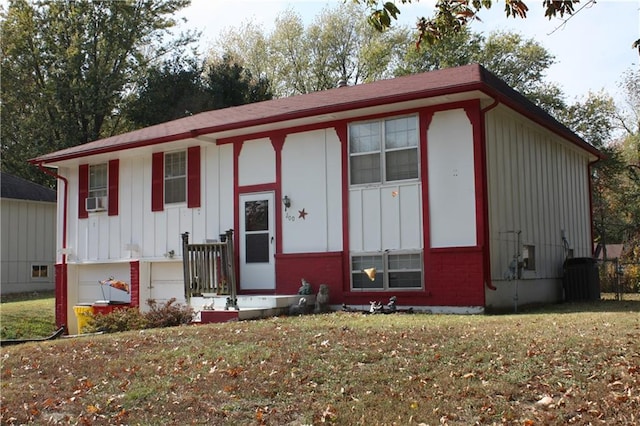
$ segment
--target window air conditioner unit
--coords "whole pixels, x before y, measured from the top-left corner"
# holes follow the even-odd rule
[[[85,201],[85,207],[87,212],[96,212],[103,211],[107,209],[107,197],[88,197]]]

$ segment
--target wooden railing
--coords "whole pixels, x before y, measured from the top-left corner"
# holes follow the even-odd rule
[[[188,301],[192,296],[201,296],[205,294],[229,295],[228,305],[236,306],[236,290],[235,267],[233,244],[233,230],[230,230],[220,236],[220,242],[200,244],[188,244],[189,232],[182,233],[183,249],[183,258],[185,293],[185,297]]]

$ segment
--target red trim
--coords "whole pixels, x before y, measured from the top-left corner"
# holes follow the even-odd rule
[[[350,291],[351,278],[349,229],[349,174],[348,131],[348,123],[347,120],[335,123],[334,129],[341,144],[341,149],[342,189],[342,230],[343,252],[345,255],[342,260],[343,264],[343,281],[342,289],[344,293]]]
[[[66,254],[67,242],[68,212],[68,199],[69,201],[68,190],[69,186],[68,179],[44,167],[42,163],[38,163],[38,167],[42,172],[62,181],[64,185],[63,206],[62,241],[62,248],[61,263],[55,265],[55,316],[57,325],[60,326],[64,325],[66,329],[66,333],[68,333],[67,297],[67,289],[68,285],[67,272],[67,252]]]
[[[108,216],[117,216],[119,208],[119,159],[109,160],[108,167]]]
[[[130,305],[134,307],[140,307],[140,262],[136,260],[130,262],[130,274],[131,294],[131,298]]]
[[[405,115],[416,114],[418,110],[443,111],[465,107],[478,101],[474,99],[473,100],[459,101],[441,104],[424,108],[410,108],[394,111],[388,111],[374,114],[362,115],[346,120],[336,120],[318,123],[288,127],[284,130],[272,131],[266,131],[254,133],[249,133],[238,136],[217,139],[217,145],[237,143],[265,138],[273,138],[275,134],[281,135],[286,138],[286,136],[294,134],[319,130],[323,130],[331,128],[337,129],[344,124],[348,125],[348,123],[352,122],[374,120]]]
[[[201,163],[200,146],[189,147],[187,151],[187,199],[187,208],[199,208],[201,205]]]
[[[78,170],[78,212],[78,218],[81,219],[87,218],[89,217],[88,213],[86,209],[85,200],[87,199],[89,192],[89,164],[80,164]]]
[[[275,134],[270,137],[275,153],[276,182],[274,190],[275,193],[274,198],[275,208],[274,212],[275,216],[274,227],[276,245],[275,250],[275,255],[282,253],[283,247],[283,241],[281,221],[283,216],[282,213],[282,203],[279,201],[283,198],[282,191],[282,152],[286,137],[286,134]],[[274,266],[275,266],[277,271],[277,258]],[[276,286],[280,285],[279,284],[278,280],[276,280]]]
[[[242,142],[234,143],[233,148],[233,189],[234,193],[233,206],[235,214],[234,215],[234,219],[233,229],[236,230],[233,235],[234,239],[234,249],[236,281],[236,286],[237,290],[240,290],[240,285],[242,278],[240,274],[240,259],[239,242],[241,237],[240,235],[240,225],[239,227],[240,219],[240,203],[239,199],[240,191],[238,181],[239,183],[239,158],[242,148]]]
[[[67,299],[68,301],[67,293],[68,283],[67,264],[65,263],[55,264],[55,318],[57,327],[66,326],[66,333],[68,333],[68,328]]]
[[[429,203],[429,195],[428,160],[428,131],[434,114],[434,110],[424,110],[419,113],[420,160],[421,164],[422,202],[423,236],[423,248],[424,264],[426,267],[429,254],[430,242],[430,226]]]
[[[152,212],[163,211],[164,209],[164,152],[157,152],[152,155],[152,189],[151,187],[152,195]]]
[[[477,101],[470,105],[464,108],[467,117],[472,126],[472,136],[474,163],[475,209],[476,211],[476,245],[482,248],[485,234],[484,232],[485,224],[485,219],[483,214],[484,210],[484,191],[485,185],[483,181],[485,178],[483,171],[484,168],[482,162],[483,157],[481,140],[482,140],[481,132],[480,103]]]
[[[496,107],[499,102],[495,99],[494,102],[480,111],[480,137],[479,142],[482,156],[480,165],[482,180],[484,186],[483,190],[484,192],[483,205],[484,229],[483,259],[484,281],[486,288],[493,290],[498,290],[492,283],[491,259],[490,255],[491,251],[489,217],[489,211],[487,166],[486,119],[487,112]],[[486,304],[486,295],[485,297],[485,306]]]
[[[380,106],[459,93],[478,91],[500,101],[544,127],[570,141],[576,145],[598,157],[601,153],[558,122],[511,89],[479,65],[473,64],[452,72],[471,72],[472,76],[450,82],[447,86],[433,87],[428,85],[423,89],[408,92],[394,93],[387,87],[381,96],[369,96],[351,101],[344,100],[337,103],[320,103],[299,109],[283,108],[277,113],[267,113],[278,108],[271,106],[280,100],[264,102],[265,107],[253,110],[253,114],[247,116],[252,118],[236,121],[222,120],[221,124],[199,128],[174,134],[167,134],[143,140],[126,141],[126,136],[120,136],[125,142],[100,145],[93,148],[72,148],[29,160],[34,163],[58,161],[116,151],[193,138],[198,136],[220,132],[235,131],[261,125],[271,125],[292,120],[339,113],[376,106]],[[440,70],[432,73],[436,74],[450,71]],[[318,97],[317,93],[304,96]],[[304,106],[304,101],[300,101],[300,105]]]
[[[238,195],[242,194],[255,193],[262,192],[275,191],[277,183],[267,183],[265,184],[247,185],[241,186],[237,186],[237,191]]]

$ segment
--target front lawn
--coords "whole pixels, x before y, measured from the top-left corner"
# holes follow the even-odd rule
[[[24,293],[4,295],[0,304],[0,339],[21,339],[45,337],[55,332],[55,304],[53,292],[40,292],[38,293]]]
[[[10,424],[161,424],[300,425],[304,424],[373,425],[445,424],[454,425],[491,424],[536,425],[593,424],[622,425],[637,424],[640,411],[640,300],[556,305],[515,315],[467,316],[414,314],[370,315],[344,313],[138,331],[26,344],[2,349],[1,421]]]

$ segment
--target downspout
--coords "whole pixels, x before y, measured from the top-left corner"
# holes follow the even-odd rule
[[[61,266],[64,276],[62,283],[64,287],[60,292],[60,309],[59,311],[60,317],[55,320],[59,319],[62,324],[57,324],[58,326],[62,325],[66,327],[67,317],[66,313],[67,309],[67,291],[66,287],[67,273],[67,234],[68,212],[68,180],[64,177],[44,167],[42,162],[38,162],[37,165],[40,170],[44,173],[62,181],[64,185],[63,196],[63,219],[61,261]],[[56,304],[58,305],[58,300],[56,300]],[[56,313],[58,313],[58,309],[56,309]],[[58,293],[56,290],[56,296]]]
[[[491,265],[489,253],[489,236],[488,195],[487,169],[486,154],[486,141],[485,120],[485,116],[487,112],[496,107],[499,103],[498,99],[494,98],[492,103],[486,107],[480,110],[481,122],[482,130],[481,134],[482,142],[482,161],[484,169],[483,172],[484,195],[483,204],[483,213],[486,223],[484,231],[484,242],[485,246],[483,251],[484,277],[486,287],[491,290],[498,290],[492,283],[491,274]]]

